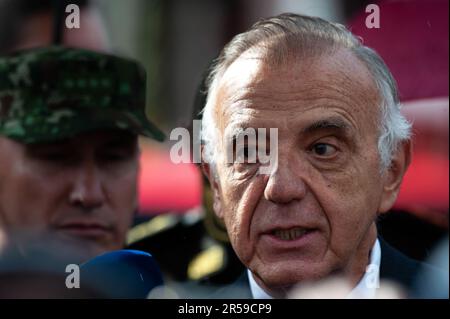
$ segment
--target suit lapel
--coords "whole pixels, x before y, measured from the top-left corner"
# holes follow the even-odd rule
[[[420,263],[406,256],[391,246],[387,243],[381,238],[378,239],[380,240],[381,252],[380,279],[384,279],[394,281],[403,285],[408,290],[410,290],[413,284],[415,277],[421,266]]]

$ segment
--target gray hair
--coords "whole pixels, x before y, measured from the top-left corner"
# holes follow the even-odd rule
[[[259,21],[249,30],[234,37],[225,47],[212,66],[207,82],[207,98],[203,113],[201,138],[204,144],[205,159],[212,164],[216,161],[218,140],[218,130],[216,126],[213,111],[216,101],[217,92],[220,80],[229,66],[245,52],[251,49],[261,49],[265,54],[265,59],[270,63],[281,63],[290,57],[299,56],[317,56],[328,53],[340,48],[347,48],[366,66],[374,81],[379,92],[381,103],[380,129],[378,141],[378,150],[381,161],[381,170],[383,171],[390,166],[393,155],[401,143],[409,139],[411,134],[411,125],[400,112],[401,105],[399,100],[396,82],[386,65],[378,54],[373,50],[363,45],[361,40],[355,36],[343,25],[329,22],[320,18],[287,13]]]

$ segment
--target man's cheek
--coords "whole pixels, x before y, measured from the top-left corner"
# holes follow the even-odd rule
[[[131,178],[132,179],[125,180],[121,183],[119,183],[115,189],[115,193],[116,201],[118,201],[118,205],[119,205],[127,209],[132,211],[137,209],[138,203],[138,188],[135,179]]]
[[[370,211],[371,210],[369,202],[367,200],[366,190],[358,189],[354,189],[347,193],[338,191],[329,193],[326,200],[323,201],[322,206],[328,219],[330,231],[329,234],[329,242],[333,251],[338,255],[343,255],[347,254],[349,250],[354,250],[352,243],[358,243],[361,238],[365,233],[367,228],[373,221],[373,217]]]
[[[241,229],[242,212],[239,208],[240,201],[238,196],[239,192],[234,189],[232,185],[222,185],[221,189],[222,193],[220,198],[222,210],[222,217],[228,232],[230,238],[238,236],[240,227]]]
[[[109,177],[112,175],[105,174],[106,178],[110,178],[109,182],[116,186],[114,187],[122,191],[128,191],[132,192],[137,193],[138,187],[138,182],[139,172],[136,167],[132,166],[126,170],[121,173],[121,174],[114,177]]]
[[[264,189],[265,185],[262,176],[252,179],[250,182],[235,184],[235,188],[229,200],[225,199],[225,203],[234,203],[227,209],[229,216],[226,226],[233,230],[233,235],[241,237],[240,239],[248,245],[251,245],[253,236],[252,220],[254,220],[258,205],[264,196]],[[257,218],[265,218],[261,216]]]
[[[19,187],[9,194],[12,196],[8,199],[9,207],[5,207],[10,211],[11,218],[14,219],[17,224],[26,227],[41,227],[48,222],[48,219],[52,216],[47,216],[48,212],[52,207],[48,207],[53,204],[55,210],[57,208],[56,197],[52,192],[43,185],[32,181],[25,181],[22,183],[18,183]]]
[[[319,177],[315,177],[315,182],[312,190],[330,222],[335,220],[346,225],[355,221],[355,216],[350,212],[359,211],[362,206],[364,206],[364,199],[367,189],[358,182],[357,176],[347,173],[343,173],[341,174],[323,174]]]

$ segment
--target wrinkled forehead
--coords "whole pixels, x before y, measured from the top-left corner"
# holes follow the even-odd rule
[[[269,116],[275,112],[302,112],[304,107],[326,99],[328,103],[341,107],[350,113],[361,113],[360,121],[367,121],[374,122],[379,116],[380,95],[372,76],[365,65],[347,49],[340,49],[331,53],[315,56],[296,58],[292,55],[282,63],[268,61],[264,54],[256,50],[247,51],[230,65],[219,80],[218,84],[215,114],[216,121],[221,131],[230,124],[229,121],[240,117],[251,117],[263,113]]]

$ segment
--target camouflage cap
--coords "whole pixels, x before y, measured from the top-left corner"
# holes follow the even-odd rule
[[[164,134],[147,119],[145,112],[145,71],[140,65],[133,61],[106,54],[79,49],[55,46],[22,51],[0,58],[0,134],[24,143],[49,142],[74,136],[81,133],[99,129],[117,128],[131,131],[160,141],[164,140]]]

